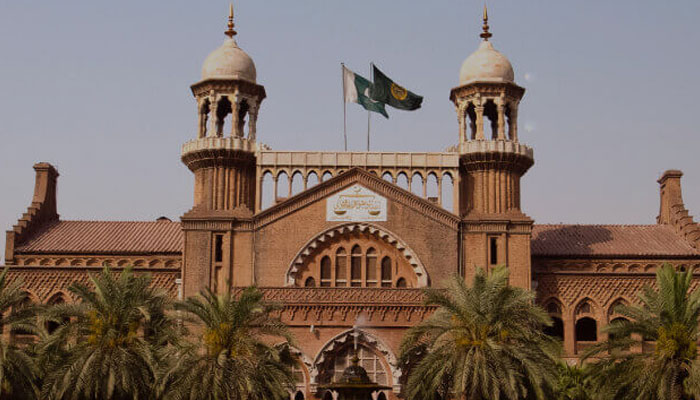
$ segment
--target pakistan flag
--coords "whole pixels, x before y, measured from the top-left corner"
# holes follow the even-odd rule
[[[370,92],[372,84],[369,80],[355,73],[343,66],[343,79],[344,97],[346,103],[357,103],[364,107],[366,110],[379,113],[388,118],[389,117],[385,109],[385,105],[381,102],[379,102],[370,98]]]
[[[374,83],[370,93],[372,99],[389,105],[395,108],[405,110],[415,110],[421,107],[423,97],[415,94],[407,90],[403,87],[397,84],[383,73],[373,64]]]

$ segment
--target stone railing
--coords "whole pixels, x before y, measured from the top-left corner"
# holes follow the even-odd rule
[[[474,140],[465,142],[459,144],[459,154],[478,153],[511,153],[521,155],[534,160],[534,153],[532,148],[526,145],[517,142],[498,140]]]
[[[256,152],[259,148],[257,144],[244,138],[236,137],[206,137],[202,138],[191,140],[183,144],[181,151],[181,156],[194,152],[206,150],[226,150],[237,151]]]

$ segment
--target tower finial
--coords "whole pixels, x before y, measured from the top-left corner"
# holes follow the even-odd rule
[[[484,41],[488,41],[488,39],[493,36],[492,35],[489,31],[488,18],[488,14],[486,4],[484,4],[483,15],[483,25],[482,27],[483,31],[480,35],[480,37],[484,39]]]
[[[228,21],[228,28],[225,32],[225,33],[229,38],[233,38],[237,33],[233,28],[234,28],[233,17],[233,7],[232,3],[230,3]]]

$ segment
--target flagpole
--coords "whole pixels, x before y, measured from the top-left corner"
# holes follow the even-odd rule
[[[343,89],[342,96],[343,94],[343,127],[344,147],[344,151],[348,152],[347,151],[347,139],[346,106],[345,96],[346,90],[345,84],[344,63],[341,62],[341,78]]]
[[[370,123],[371,113],[368,109],[367,128],[367,150],[369,153],[370,149]],[[370,76],[372,80],[372,85],[374,80],[373,73],[373,64],[374,63],[370,62]]]

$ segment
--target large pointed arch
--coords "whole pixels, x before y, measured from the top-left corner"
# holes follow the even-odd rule
[[[402,371],[398,366],[397,358],[389,347],[380,339],[374,335],[361,329],[354,328],[345,331],[335,336],[325,343],[316,356],[313,362],[313,368],[311,371],[311,383],[315,388],[319,384],[318,380],[319,374],[319,365],[323,363],[329,355],[335,352],[339,348],[351,343],[356,340],[360,343],[370,347],[380,353],[386,361],[389,367],[392,380],[392,390],[397,394],[400,390],[400,380],[402,375]]]
[[[396,235],[384,228],[370,223],[344,223],[331,228],[319,234],[307,242],[297,254],[288,269],[286,276],[286,284],[293,287],[296,283],[298,269],[304,264],[307,257],[313,254],[314,250],[327,241],[337,236],[347,233],[366,233],[374,236],[395,247],[403,256],[411,266],[417,278],[417,287],[427,287],[430,281],[426,269],[414,251]]]

